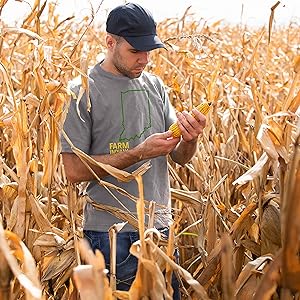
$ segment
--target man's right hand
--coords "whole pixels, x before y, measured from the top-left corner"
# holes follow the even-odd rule
[[[156,158],[155,157],[168,155],[169,153],[173,151],[173,150],[179,142],[181,138],[176,138],[172,137],[172,130],[171,132],[170,130],[162,133],[157,133],[153,134],[147,138],[138,146],[137,147],[141,153],[141,158],[142,160],[147,159]]]

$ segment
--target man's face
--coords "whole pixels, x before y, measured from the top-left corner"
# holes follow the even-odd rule
[[[138,78],[142,72],[145,68],[149,61],[149,51],[139,51],[135,49],[124,39],[120,38],[116,43],[112,51],[112,62],[117,72],[121,74],[130,78]]]

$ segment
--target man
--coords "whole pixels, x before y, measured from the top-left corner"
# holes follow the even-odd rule
[[[205,117],[194,108],[194,118],[186,112],[176,114],[170,103],[161,79],[144,71],[149,61],[150,50],[165,47],[156,34],[156,25],[150,12],[136,4],[129,3],[117,7],[110,12],[106,24],[107,35],[106,40],[107,52],[104,60],[95,66],[89,74],[89,94],[91,102],[91,110],[87,112],[85,95],[79,103],[80,118],[76,110],[76,101],[72,99],[64,126],[64,130],[74,145],[100,162],[131,172],[147,161],[151,160],[151,168],[143,175],[144,193],[145,199],[155,201],[162,206],[170,208],[170,198],[167,159],[169,154],[174,161],[183,165],[191,159],[197,147],[197,140],[205,125]],[[62,156],[68,180],[74,183],[88,181],[87,194],[95,202],[128,210],[134,214],[136,210],[135,203],[124,195],[113,190],[109,191],[98,183],[91,172],[71,150],[66,140],[62,138]],[[84,235],[90,242],[93,249],[99,248],[104,255],[107,264],[109,264],[109,243],[108,230],[111,225],[122,221],[108,212],[95,209],[87,202],[84,212]],[[137,264],[136,258],[129,254],[129,249],[132,243],[139,239],[137,232],[132,226],[126,225],[118,235],[117,242],[117,289],[128,290],[135,276]],[[123,183],[108,175],[103,169],[92,167],[98,176],[104,180],[122,188],[134,196],[138,196],[137,185],[135,181]],[[168,230],[170,220],[166,211],[157,209],[156,214],[155,226],[163,232]],[[183,138],[174,138],[168,128],[173,122],[178,122]],[[179,299],[179,291],[175,289],[174,299]],[[75,86],[73,90],[77,95],[80,88]]]

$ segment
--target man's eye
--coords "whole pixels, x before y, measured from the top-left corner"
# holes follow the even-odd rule
[[[136,50],[131,50],[132,53],[138,53],[138,51]]]

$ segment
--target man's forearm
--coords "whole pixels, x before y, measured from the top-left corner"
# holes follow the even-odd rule
[[[172,138],[172,134],[171,130],[166,132],[153,134],[146,138],[143,142],[132,149],[114,154],[104,155],[97,155],[91,156],[96,160],[102,163],[110,165],[119,169],[124,169],[140,161],[154,158],[160,156],[166,156],[175,148],[179,141],[179,138]],[[89,181],[94,179],[94,175],[76,155],[72,153],[62,153],[65,170],[68,180],[74,183],[84,181]],[[91,166],[99,178],[102,178],[108,175],[101,167]]]
[[[184,165],[191,160],[195,153],[197,148],[197,138],[196,140],[188,142],[181,140],[181,141],[173,151],[171,152],[171,156],[172,160],[179,164],[183,166]]]
[[[65,167],[66,173],[68,180],[74,183],[76,182],[89,181],[95,179],[95,177],[92,173],[90,169],[84,164],[78,156],[72,153],[63,153],[63,160]],[[130,150],[113,154],[105,155],[92,155],[91,157],[95,160],[102,163],[110,165],[119,169],[124,169],[140,161],[142,157],[140,149],[137,147]],[[100,167],[93,165],[89,164],[90,166],[100,179],[108,175],[108,173]]]

